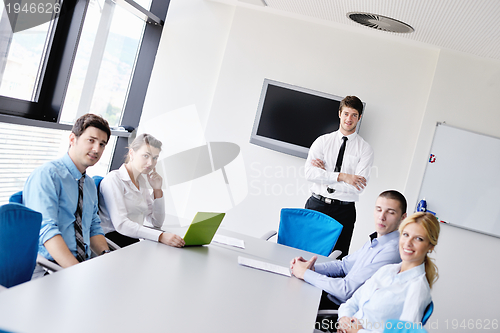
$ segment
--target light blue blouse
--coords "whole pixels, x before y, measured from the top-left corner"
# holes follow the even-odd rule
[[[424,263],[405,272],[399,273],[402,264],[391,264],[381,268],[362,286],[353,294],[352,298],[340,306],[339,311],[339,318],[346,316],[358,318],[364,329],[359,332],[383,332],[387,319],[396,319],[413,322],[421,322],[426,307],[431,301],[430,288],[426,278]]]

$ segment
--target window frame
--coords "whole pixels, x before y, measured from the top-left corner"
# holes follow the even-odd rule
[[[52,73],[44,76],[40,89],[38,102],[27,101],[4,96],[0,96],[0,122],[10,123],[56,129],[71,130],[72,125],[58,124],[76,54],[85,16],[90,0],[65,0],[60,10],[64,15],[59,16],[50,51],[48,55],[45,73]],[[131,7],[140,11],[142,15],[137,15],[147,22],[139,50],[135,67],[132,75],[123,113],[121,124],[137,128],[142,114],[142,110],[147,90],[169,5],[171,0],[152,0],[150,12],[139,6],[132,0],[119,0],[117,4],[129,10]],[[111,170],[118,168],[125,153],[130,133],[112,131],[112,135],[118,136],[110,167]]]

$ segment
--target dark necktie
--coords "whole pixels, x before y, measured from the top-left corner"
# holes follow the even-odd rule
[[[343,160],[345,150],[346,146],[346,143],[348,139],[346,136],[342,137],[343,142],[340,148],[334,171],[335,172],[340,172]]]
[[[84,184],[85,174],[79,179],[78,184],[79,189],[78,198],[78,203],[77,208],[75,214],[75,221],[74,225],[75,231],[75,235],[77,246],[77,257],[76,257],[79,262],[85,261],[86,256],[85,245],[83,237],[82,228],[82,219],[83,197],[83,188]]]

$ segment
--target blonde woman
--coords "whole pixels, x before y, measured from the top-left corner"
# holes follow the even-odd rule
[[[165,206],[162,188],[162,177],[157,173],[155,168],[161,149],[162,143],[150,134],[141,134],[130,144],[128,153],[124,164],[117,170],[111,171],[102,181],[100,185],[100,206],[99,213],[101,220],[101,225],[107,237],[121,247],[138,242],[138,238],[142,238],[160,242],[171,246],[178,247],[184,246],[184,240],[179,236],[143,226],[145,220],[157,227],[161,227],[165,217]],[[147,186],[147,182],[152,187],[152,194]]]
[[[433,214],[420,212],[410,216],[403,221],[399,228],[400,233],[399,250],[402,261],[400,264],[386,265],[379,269],[363,286],[359,288],[347,302],[340,306],[339,313],[338,332],[345,333],[365,332],[370,331],[383,332],[388,318],[420,323],[426,307],[431,301],[430,289],[438,277],[437,267],[428,256],[437,244],[440,228],[439,223]]]

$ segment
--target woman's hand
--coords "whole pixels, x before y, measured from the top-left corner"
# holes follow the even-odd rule
[[[341,317],[338,322],[339,322],[337,333],[356,333],[364,327],[359,323],[359,322],[357,318],[353,317]]]
[[[166,232],[164,232],[160,235],[159,239],[159,243],[160,242],[167,245],[175,247],[183,247],[185,244],[184,240],[179,236],[178,235]]]
[[[154,168],[152,172],[149,174],[147,174],[147,178],[149,183],[153,189],[153,190],[157,190],[161,189],[162,185],[162,177],[156,172],[156,168]]]

